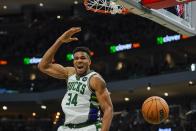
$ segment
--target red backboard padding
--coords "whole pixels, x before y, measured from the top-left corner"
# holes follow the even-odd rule
[[[196,1],[194,0],[141,0],[142,5],[143,5],[148,8],[157,9],[166,8],[178,5],[183,3],[187,3],[192,1]]]

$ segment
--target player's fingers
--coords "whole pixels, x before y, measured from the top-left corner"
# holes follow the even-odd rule
[[[74,34],[81,31],[81,28],[79,27],[73,27],[72,29],[71,27],[70,33],[73,34]]]
[[[75,33],[80,32],[79,30],[75,31],[77,30],[71,30],[73,31],[66,32],[64,35],[64,37],[72,37]]]
[[[78,41],[78,38],[74,37],[75,38],[71,38],[72,41]]]
[[[72,27],[71,30],[80,29],[82,28],[80,27]]]
[[[75,29],[72,33],[72,35],[81,31],[81,29]]]
[[[64,33],[62,36],[65,38],[69,38],[76,33],[80,32],[81,30],[81,28],[79,27],[72,27],[72,28],[68,30],[65,32]]]

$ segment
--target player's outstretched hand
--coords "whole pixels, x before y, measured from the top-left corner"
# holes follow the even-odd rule
[[[62,42],[64,43],[68,43],[73,41],[77,41],[79,39],[76,37],[71,37],[76,33],[77,33],[81,31],[81,28],[79,27],[73,27],[63,33],[58,39]]]

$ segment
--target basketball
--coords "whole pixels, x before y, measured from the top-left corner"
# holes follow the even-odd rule
[[[148,98],[143,102],[142,109],[142,114],[144,118],[148,123],[153,124],[159,124],[166,120],[168,118],[169,112],[169,107],[167,103],[163,98],[157,96],[153,96]]]

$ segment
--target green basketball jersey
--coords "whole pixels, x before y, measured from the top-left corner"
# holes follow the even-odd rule
[[[77,124],[89,121],[98,121],[100,118],[100,110],[98,102],[95,94],[91,89],[89,83],[90,78],[97,73],[93,71],[82,77],[77,77],[76,74],[73,75],[68,78],[67,83],[67,91],[63,99],[61,104],[63,111],[65,114],[65,124]]]

